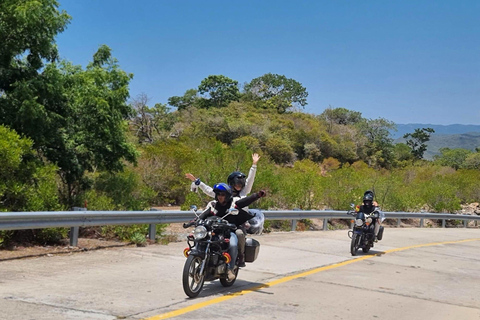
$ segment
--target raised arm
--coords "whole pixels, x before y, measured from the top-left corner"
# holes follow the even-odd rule
[[[245,182],[245,186],[242,190],[240,194],[242,197],[246,196],[251,192],[255,178],[257,166],[258,160],[259,162],[260,157],[257,153],[253,153],[255,154],[252,154],[252,164]]]
[[[213,198],[215,198],[215,193],[213,192],[213,188],[209,186],[202,182],[199,178],[195,178],[191,173],[187,173],[186,175],[185,173],[186,178],[190,180],[195,183],[195,185],[199,187],[205,194]]]

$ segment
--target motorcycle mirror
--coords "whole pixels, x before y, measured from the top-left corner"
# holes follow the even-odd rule
[[[197,215],[197,211],[198,209],[196,205],[192,205],[190,206],[191,212],[192,210],[197,217],[198,219],[199,215],[198,213]]]
[[[352,209],[356,206],[355,205],[354,203],[351,203],[350,206]]]
[[[229,210],[231,215],[238,215],[239,213],[238,209],[232,208],[230,209]]]

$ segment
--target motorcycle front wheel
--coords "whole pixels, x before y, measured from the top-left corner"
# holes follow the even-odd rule
[[[182,279],[184,292],[191,298],[196,297],[202,290],[205,278],[205,273],[200,274],[200,271],[203,260],[200,257],[196,256],[189,255],[186,261],[184,266]]]
[[[356,256],[357,252],[359,248],[359,245],[361,237],[358,234],[354,233],[353,232],[351,243],[351,249],[350,247],[351,254],[352,256]]]

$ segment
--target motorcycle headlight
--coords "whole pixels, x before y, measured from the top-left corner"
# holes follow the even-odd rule
[[[356,226],[361,227],[363,224],[364,223],[362,219],[356,219],[355,222]]]
[[[198,226],[194,229],[193,234],[194,238],[197,239],[202,239],[206,237],[207,233],[207,229],[203,226]]]
[[[368,225],[372,223],[372,218],[370,217],[369,216],[366,220],[366,224]]]

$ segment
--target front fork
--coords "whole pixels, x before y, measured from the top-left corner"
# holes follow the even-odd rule
[[[205,258],[203,260],[200,271],[200,274],[203,274],[205,269],[206,263],[207,265],[207,261],[209,258],[209,254],[208,254],[210,246],[210,242],[209,242],[206,247],[205,252]]]

